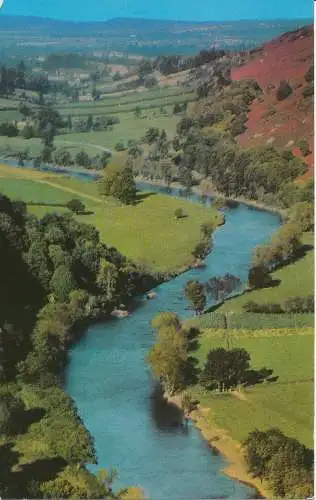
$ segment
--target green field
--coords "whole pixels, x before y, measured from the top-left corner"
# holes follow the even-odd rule
[[[216,312],[242,311],[245,303],[249,301],[253,301],[262,304],[271,302],[283,304],[287,298],[297,296],[305,296],[314,294],[314,250],[310,249],[304,257],[272,273],[273,280],[280,280],[280,284],[274,287],[256,290],[250,292],[228,301],[218,308]],[[304,233],[302,240],[305,245],[314,246],[314,235],[311,233]]]
[[[287,435],[298,439],[308,446],[312,446],[313,442],[313,355],[314,337],[312,327],[301,329],[285,329],[260,331],[256,332],[229,330],[229,336],[232,347],[243,347],[251,354],[251,368],[258,369],[265,367],[273,370],[272,377],[279,377],[276,381],[262,383],[243,389],[239,397],[230,393],[220,394],[210,392],[205,394],[195,389],[192,394],[199,399],[202,406],[211,408],[212,419],[218,427],[226,430],[234,439],[241,441],[246,438],[247,434],[255,428],[265,430],[271,427],[278,427]],[[221,346],[226,348],[225,330],[206,330],[199,339],[199,346],[195,355],[202,365],[209,349]]]
[[[173,88],[171,89],[161,89],[144,92],[137,92],[123,96],[109,97],[100,101],[92,102],[81,102],[72,104],[56,106],[62,115],[67,116],[70,114],[73,116],[86,116],[89,114],[97,115],[123,113],[134,111],[137,106],[144,110],[158,108],[161,106],[170,106],[179,103],[189,102],[196,100],[196,95],[194,91]]]
[[[181,117],[173,115],[170,116],[158,114],[154,115],[155,111],[150,111],[145,114],[147,115],[140,118],[135,118],[134,113],[121,112],[119,116],[121,122],[114,126],[112,131],[107,131],[63,134],[55,137],[54,145],[58,148],[66,148],[73,156],[83,149],[92,156],[102,153],[102,148],[108,148],[113,150],[113,154],[116,155],[115,147],[116,143],[123,141],[127,147],[128,140],[140,141],[148,128],[155,127],[165,130],[170,139],[175,135],[177,123]],[[22,137],[8,137],[0,136],[0,156],[4,157],[14,153],[25,151],[27,149],[31,157],[39,156],[43,148],[43,145],[40,138],[26,139]],[[16,113],[10,111],[3,113]],[[0,121],[1,119],[1,110],[0,112]]]
[[[96,183],[90,183],[60,176],[43,174],[25,170],[16,170],[0,167],[0,191],[13,197],[35,202],[47,201],[63,203],[74,197],[82,199],[85,203],[87,210],[92,211],[93,215],[78,216],[79,220],[95,225],[100,232],[102,240],[109,245],[113,245],[124,254],[135,261],[141,261],[151,266],[155,271],[168,272],[179,271],[194,261],[191,252],[199,240],[200,236],[200,224],[211,220],[219,222],[221,215],[212,209],[200,207],[185,200],[177,200],[167,196],[151,193],[141,194],[138,205],[132,206],[122,206],[112,199],[100,199]],[[59,211],[59,208],[31,206],[31,212],[41,216],[48,211]],[[183,208],[188,217],[181,220],[176,220],[174,214],[175,208]]]

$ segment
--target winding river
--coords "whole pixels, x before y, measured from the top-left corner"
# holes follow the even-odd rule
[[[116,467],[119,472],[119,479],[115,484],[116,488],[139,484],[151,500],[195,500],[217,498],[249,498],[254,494],[251,488],[226,476],[221,472],[225,464],[224,458],[213,453],[197,429],[190,423],[186,431],[181,426],[179,416],[175,410],[161,403],[154,390],[154,384],[146,362],[146,356],[155,339],[150,327],[150,320],[160,311],[174,311],[183,318],[191,316],[183,296],[184,285],[190,278],[205,281],[210,277],[228,272],[236,274],[246,281],[251,255],[255,246],[264,242],[281,223],[278,216],[265,211],[260,211],[239,203],[237,207],[226,211],[226,223],[214,233],[214,249],[207,259],[206,269],[191,270],[157,287],[157,299],[149,301],[139,298],[132,316],[122,319],[113,319],[90,327],[79,344],[72,350],[66,386],[67,391],[72,397],[86,426],[94,437],[99,464],[89,468],[93,471],[102,467]],[[164,192],[163,188],[150,186],[151,191]],[[174,189],[169,194],[179,197],[179,191]],[[139,189],[149,189],[147,184],[139,184]],[[199,203],[199,197],[194,195],[191,201]]]
[[[146,356],[155,338],[150,326],[151,319],[158,313],[164,311],[174,311],[182,318],[191,317],[182,290],[189,279],[197,279],[203,282],[212,276],[221,275],[227,272],[238,275],[245,283],[253,248],[266,241],[269,235],[279,227],[281,222],[277,215],[240,204],[226,211],[226,224],[214,232],[214,249],[206,260],[207,268],[191,270],[157,287],[157,299],[149,301],[142,297],[137,298],[132,316],[122,319],[111,319],[90,327],[81,341],[71,352],[66,384],[66,390],[72,397],[86,426],[94,438],[99,465],[89,467],[92,472],[103,467],[108,468],[115,467],[119,472],[119,478],[115,483],[116,488],[138,484],[152,500],[192,500],[228,498],[244,499],[253,497],[254,491],[249,487],[224,475],[222,471],[226,464],[224,457],[214,453],[191,422],[186,430],[180,425],[181,419],[178,411],[169,405],[164,405],[158,396],[146,360]],[[51,168],[47,169],[90,180],[94,176]],[[137,188],[165,193],[165,188],[140,183]],[[179,190],[173,189],[168,193],[176,197],[180,196]],[[191,202],[201,202],[200,196],[192,195]],[[15,167],[14,162],[6,162]]]

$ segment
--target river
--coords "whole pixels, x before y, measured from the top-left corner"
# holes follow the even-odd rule
[[[151,319],[158,313],[164,311],[173,311],[183,318],[190,317],[191,313],[183,296],[183,289],[188,279],[197,279],[203,282],[210,277],[228,272],[238,275],[245,283],[254,247],[266,241],[269,235],[280,226],[280,219],[277,215],[240,204],[235,207],[225,211],[226,223],[214,233],[214,249],[206,260],[206,269],[191,270],[157,287],[157,299],[149,301],[139,298],[132,316],[122,319],[112,319],[90,327],[81,341],[71,352],[66,386],[66,390],[72,397],[86,426],[94,438],[99,465],[88,467],[92,472],[102,467],[115,467],[119,472],[119,479],[115,483],[116,487],[139,485],[152,500],[195,500],[217,498],[235,498],[244,499],[253,497],[253,490],[247,486],[226,476],[221,472],[227,462],[223,457],[212,452],[198,430],[190,422],[187,431],[180,424],[180,417],[176,409],[161,403],[154,390],[154,384],[146,362],[146,356],[155,338],[150,326]],[[150,186],[151,191],[165,192],[165,188]],[[173,189],[170,194],[179,197],[179,190]],[[147,184],[138,184],[139,189],[149,189]],[[194,194],[190,201],[199,202],[200,198]]]
[[[237,275],[246,283],[253,248],[267,240],[270,234],[280,226],[281,221],[278,215],[237,203],[235,208],[225,209],[226,223],[213,234],[214,248],[206,260],[207,268],[191,270],[157,287],[157,299],[148,301],[143,297],[136,299],[133,314],[125,319],[111,319],[89,327],[82,339],[71,351],[66,383],[66,390],[74,400],[84,424],[94,438],[99,465],[88,467],[93,472],[101,468],[116,468],[119,472],[119,477],[115,484],[115,488],[139,485],[152,500],[194,500],[228,498],[242,499],[253,498],[255,490],[226,476],[222,471],[226,464],[226,459],[212,451],[195,426],[190,422],[187,429],[182,428],[182,419],[178,410],[170,405],[164,404],[158,395],[145,357],[156,339],[150,325],[151,319],[161,311],[175,311],[182,319],[192,316],[182,292],[188,279],[197,279],[203,282],[213,276],[223,275],[227,272]],[[92,181],[96,176],[86,173],[48,167],[40,170],[57,172]],[[166,188],[138,182],[137,187],[142,190],[166,193]],[[202,203],[201,197],[192,194],[190,201],[194,203]],[[174,188],[169,191],[169,195],[179,197],[181,192]],[[12,168],[17,166],[14,161],[6,161]],[[206,204],[211,205],[212,199],[208,198]]]

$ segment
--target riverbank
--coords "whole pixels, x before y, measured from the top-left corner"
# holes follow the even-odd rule
[[[251,476],[247,471],[247,466],[243,454],[241,443],[234,440],[228,435],[226,430],[218,428],[215,423],[212,423],[212,412],[210,408],[205,408],[200,405],[189,413],[189,418],[199,430],[204,438],[212,449],[227,459],[229,463],[223,470],[226,475],[250,487],[255,489],[257,493],[255,498],[264,498],[269,499],[274,496],[267,486],[258,479]],[[181,408],[181,395],[170,396],[164,395],[168,402],[173,404]]]
[[[204,188],[201,184],[200,186],[192,186],[192,192],[197,195],[202,196],[221,198],[225,200],[243,204],[256,209],[279,215],[282,220],[286,220],[288,216],[287,210],[277,207],[268,205],[262,202],[257,201],[242,197],[226,197],[222,194],[212,189],[208,186]],[[162,180],[150,180],[145,178],[141,176],[137,176],[135,179],[136,181],[163,187],[168,187],[183,190],[183,186],[178,182],[173,182],[168,185]]]

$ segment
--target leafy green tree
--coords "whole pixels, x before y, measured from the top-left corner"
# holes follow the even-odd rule
[[[302,202],[295,204],[291,212],[290,221],[299,226],[303,232],[306,231],[311,231],[314,227],[314,207],[313,203],[309,202]]]
[[[202,385],[208,389],[212,389],[216,387],[220,391],[238,386],[239,384],[243,383],[246,372],[249,368],[250,364],[250,357],[248,352],[242,348],[227,350],[223,348],[216,348],[209,351],[200,380]]]
[[[278,90],[276,95],[278,100],[280,100],[280,101],[285,99],[291,95],[293,91],[291,86],[290,85],[288,81],[282,80],[280,83]]]
[[[185,287],[185,295],[187,299],[190,303],[192,308],[196,314],[201,314],[205,307],[206,303],[206,299],[205,290],[203,285],[197,281],[189,280]]]
[[[68,300],[70,292],[74,290],[76,286],[71,270],[66,265],[61,265],[55,270],[50,282],[50,286],[51,290],[59,301],[64,302]]]
[[[86,208],[84,204],[81,200],[77,199],[74,198],[67,203],[67,208],[73,212],[77,214],[83,213],[85,211],[85,207]]]
[[[72,162],[72,160],[70,152],[63,148],[61,148],[54,152],[54,161],[57,165],[62,166],[66,166],[71,164]]]

